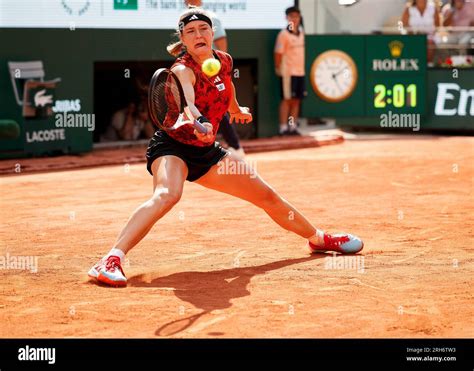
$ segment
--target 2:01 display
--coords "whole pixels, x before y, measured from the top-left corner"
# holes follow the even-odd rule
[[[391,105],[396,108],[413,107],[417,107],[417,88],[416,84],[411,84],[405,87],[405,85],[401,84],[395,84],[391,89],[387,89],[386,85],[381,84],[377,84],[374,88],[374,108],[384,108]]]

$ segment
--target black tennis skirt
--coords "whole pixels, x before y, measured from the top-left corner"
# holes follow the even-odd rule
[[[201,147],[185,144],[177,141],[161,130],[157,130],[149,143],[146,154],[147,162],[147,170],[153,176],[151,168],[152,164],[157,158],[168,155],[176,156],[182,159],[186,164],[188,168],[188,175],[186,180],[193,182],[207,173],[212,166],[216,164],[230,152],[225,149],[217,142],[205,147]]]

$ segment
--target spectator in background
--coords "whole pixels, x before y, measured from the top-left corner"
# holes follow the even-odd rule
[[[443,26],[460,27],[470,27],[474,26],[474,1],[458,0],[451,0],[450,3],[445,5],[442,10],[443,20]],[[451,39],[462,47],[459,52],[472,55],[474,51],[468,46],[471,44],[471,40],[474,36],[474,32],[464,31],[451,33]]]
[[[411,32],[426,33],[428,36],[428,49],[427,58],[429,63],[432,62],[434,54],[434,43],[433,39],[436,28],[440,26],[440,20],[439,11],[433,1],[425,0],[410,0],[407,4],[402,16],[402,22],[405,27],[409,27]]]
[[[243,148],[241,147],[239,138],[235,128],[230,122],[229,115],[227,112],[223,118],[219,126],[218,132],[221,134],[231,150],[238,154],[239,156],[244,157],[245,155]],[[219,18],[214,13],[210,13],[212,16],[212,20],[214,31],[213,48],[228,53],[228,45],[226,33]],[[188,6],[202,7],[202,0],[185,0],[185,4]]]
[[[451,2],[443,7],[442,12],[444,21],[443,22],[443,26],[463,27],[467,27],[474,26],[474,2],[466,2],[466,0],[451,0]]]
[[[112,117],[111,122],[101,139],[101,141],[118,141],[123,140],[130,141],[140,139],[148,139],[152,137],[155,131],[155,129],[148,116],[148,110],[146,105],[146,101],[142,100],[139,104],[132,103],[126,108],[116,111]]]
[[[301,15],[300,10],[296,7],[290,7],[285,10],[288,25],[285,29],[281,30],[277,37],[274,50],[274,60],[276,73],[280,78],[282,101],[281,99],[279,110],[279,120],[280,122],[279,135],[301,135],[297,130],[297,126],[301,101],[306,94],[305,83],[305,69],[304,65],[305,51],[305,37],[303,29],[301,25]]]

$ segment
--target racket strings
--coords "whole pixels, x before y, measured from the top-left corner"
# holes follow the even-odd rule
[[[176,123],[179,118],[182,107],[182,97],[177,83],[172,75],[165,73],[161,73],[153,84],[151,92],[152,103],[150,109],[152,117],[154,117],[154,122],[159,126],[164,129],[170,128]]]

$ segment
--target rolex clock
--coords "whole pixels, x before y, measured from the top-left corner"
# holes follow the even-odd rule
[[[341,102],[350,97],[356,88],[358,78],[357,67],[353,59],[346,53],[339,50],[327,50],[319,55],[313,62],[310,73],[310,80],[315,93],[324,101],[332,103],[336,103]]]

